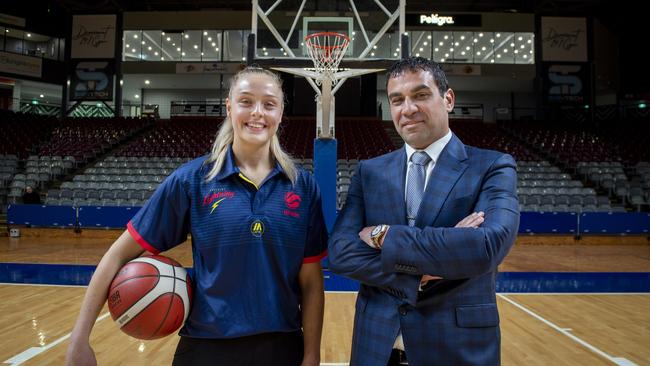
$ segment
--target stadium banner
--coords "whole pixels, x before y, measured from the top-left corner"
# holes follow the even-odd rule
[[[10,25],[12,25],[25,28],[26,24],[26,19],[21,17],[17,17],[12,15],[1,13],[0,14],[0,23]]]
[[[0,51],[0,72],[5,73],[22,75],[39,78],[42,76],[42,58],[26,56],[17,54],[4,52]]]
[[[113,84],[115,65],[113,60],[102,60],[100,61],[79,61],[73,64],[74,68],[71,76],[70,93],[70,100],[79,101],[113,101]]]
[[[552,17],[542,17],[541,22],[542,56],[543,61],[587,62],[587,27],[586,18]]]
[[[548,103],[552,104],[577,105],[589,103],[589,87],[590,77],[589,64],[585,63],[549,63],[545,62],[543,65],[543,87],[544,97]]]
[[[115,59],[116,20],[116,15],[74,15],[73,20],[71,39],[71,59],[81,59],[90,58],[99,59],[103,58],[110,59]]]
[[[231,63],[176,63],[176,74],[234,74],[238,72],[241,68],[241,64]]]

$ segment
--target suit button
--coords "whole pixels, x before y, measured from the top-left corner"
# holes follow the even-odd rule
[[[400,305],[399,310],[400,315],[404,316],[407,315],[407,310],[405,306],[401,306]]]

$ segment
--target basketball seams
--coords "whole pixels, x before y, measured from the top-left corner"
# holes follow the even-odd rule
[[[151,337],[155,336],[165,323],[169,315],[170,310],[173,304],[174,297],[176,294],[176,267],[173,265],[171,265],[174,276],[173,284],[171,293],[172,295],[169,299],[169,303],[168,303],[166,312],[162,319],[158,325],[158,326],[150,336]]]

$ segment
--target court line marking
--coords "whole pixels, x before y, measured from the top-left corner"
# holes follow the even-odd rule
[[[71,332],[44,346],[40,347],[32,347],[4,361],[3,364],[8,364],[14,366],[20,365],[25,362],[63,342],[71,337]],[[98,317],[95,322],[95,324],[109,316],[111,313],[107,312]]]
[[[590,344],[553,323],[518,303],[501,294],[496,295],[513,305],[529,315],[533,317],[552,328],[576,342],[591,351],[617,365],[622,366],[637,366],[636,364],[622,357],[615,357],[610,355]]]
[[[8,283],[0,282],[0,285],[17,286],[23,286],[44,287],[57,287],[78,288],[86,288],[89,286],[85,285],[69,285],[47,284],[42,284],[20,283]]]

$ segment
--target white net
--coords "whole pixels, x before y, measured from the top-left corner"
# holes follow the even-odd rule
[[[332,84],[336,83],[334,73],[338,70],[338,66],[346,52],[349,42],[349,37],[341,33],[329,32],[313,33],[306,37],[305,41],[309,56],[313,60],[316,72],[320,74],[324,77],[328,77],[332,80]]]

